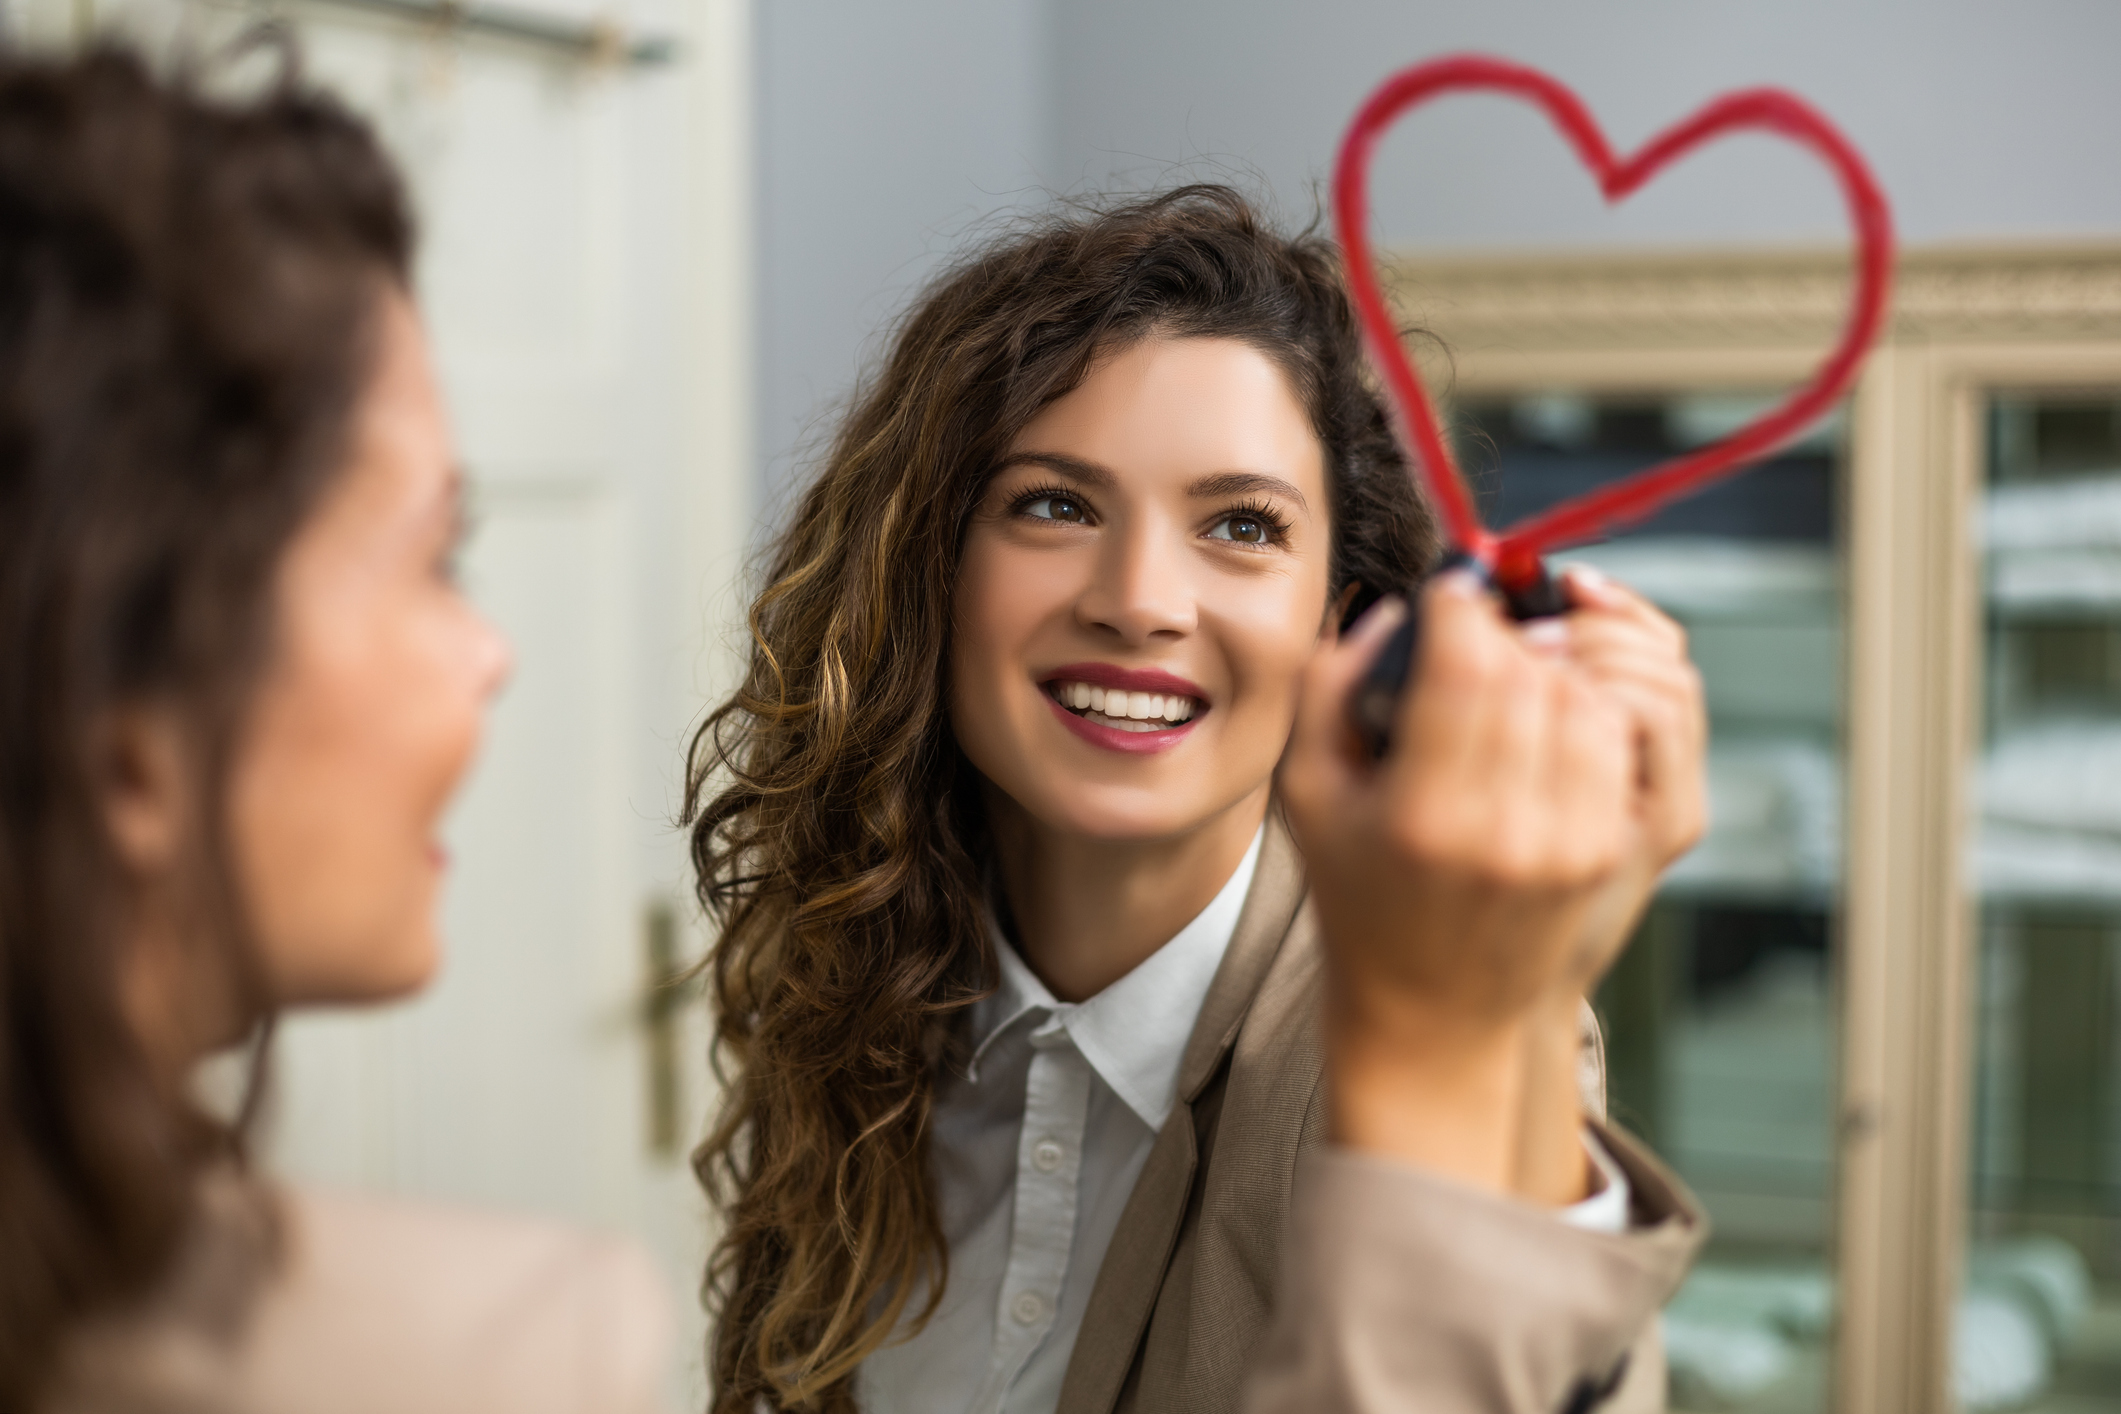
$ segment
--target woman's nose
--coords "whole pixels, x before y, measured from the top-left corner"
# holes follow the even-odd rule
[[[515,666],[515,652],[513,644],[500,627],[480,613],[476,625],[478,647],[474,655],[481,699],[490,701],[512,678]]]
[[[1143,646],[1160,637],[1179,637],[1193,632],[1198,622],[1198,603],[1185,561],[1184,547],[1174,543],[1171,531],[1141,524],[1106,538],[1091,581],[1077,603],[1078,619],[1087,626],[1114,634],[1129,646]]]

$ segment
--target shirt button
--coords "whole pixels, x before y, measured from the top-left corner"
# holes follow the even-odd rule
[[[1058,1142],[1050,1138],[1042,1140],[1036,1144],[1032,1152],[1033,1163],[1040,1172],[1050,1173],[1058,1168],[1064,1156],[1064,1150]]]
[[[1044,1310],[1044,1302],[1038,1294],[1024,1291],[1014,1298],[1011,1308],[1014,1317],[1020,1324],[1029,1325],[1039,1320]]]

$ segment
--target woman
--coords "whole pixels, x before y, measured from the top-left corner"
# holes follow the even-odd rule
[[[722,921],[712,967],[731,1100],[696,1164],[730,1220],[714,1264],[716,1409],[1081,1411],[1233,1408],[1258,1348],[1250,1396],[1265,1407],[1549,1408],[1662,1402],[1651,1315],[1678,1280],[1701,1223],[1677,1186],[1623,1136],[1603,1128],[1595,1030],[1580,1056],[1579,1011],[1663,869],[1700,831],[1701,706],[1677,630],[1638,598],[1578,576],[1569,620],[1516,633],[1461,575],[1423,595],[1425,654],[1390,759],[1373,769],[1344,727],[1345,690],[1403,607],[1390,599],[1339,640],[1356,606],[1416,583],[1437,548],[1371,387],[1329,250],[1270,232],[1231,191],[1197,188],[1044,225],[968,260],[919,300],[782,537],[754,612],[751,673],[695,740],[690,804],[702,899]]]
[[[398,178],[363,124],[286,80],[246,103],[214,102],[113,50],[63,64],[0,59],[0,977],[0,1409],[49,1411],[184,1410],[604,1411],[660,1408],[660,1310],[652,1277],[629,1249],[533,1224],[288,1191],[245,1164],[242,1133],[194,1101],[191,1074],[205,1056],[268,1031],[282,1007],[396,998],[425,984],[436,964],[437,820],[463,775],[509,654],[451,578],[463,495],[408,283],[412,230]]]

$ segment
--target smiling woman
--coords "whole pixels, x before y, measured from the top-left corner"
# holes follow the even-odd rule
[[[1424,596],[1430,657],[1389,770],[1349,753],[1337,696],[1401,608],[1394,600],[1340,640],[1359,607],[1417,582],[1436,545],[1372,388],[1330,247],[1274,232],[1228,189],[1192,188],[1102,211],[1056,217],[967,260],[922,297],[792,517],[753,609],[751,673],[694,740],[689,806],[702,899],[722,925],[711,963],[723,1056],[736,1065],[725,1113],[695,1163],[729,1218],[711,1273],[716,1410],[994,1411],[1233,1409],[1277,1311],[1289,1320],[1250,1395],[1270,1407],[1581,1408],[1623,1383],[1634,1408],[1662,1397],[1654,1345],[1625,1362],[1695,1239],[1687,1202],[1623,1136],[1583,1127],[1602,1099],[1595,1032],[1581,1031],[1582,993],[1612,956],[1657,872],[1698,830],[1699,702],[1676,630],[1636,598],[1584,580],[1561,646],[1523,639],[1463,585]],[[1283,1267],[1300,1169],[1347,1228],[1320,1217]],[[1384,1184],[1321,1156],[1361,1149],[1419,1164]],[[1355,1216],[1377,1205],[1454,1234],[1440,1249]],[[1391,1282],[1429,1271],[1454,1300],[1425,1307]],[[1382,1294],[1338,1257],[1392,1252]],[[1498,1230],[1477,1191],[1523,1199]],[[1392,1353],[1342,1368],[1370,1329]]]
[[[1152,950],[1219,892],[1253,841],[1294,702],[1293,670],[1317,639],[1331,583],[1401,588],[1426,566],[1434,537],[1361,370],[1354,326],[1325,243],[1281,239],[1229,190],[1199,187],[1079,222],[1063,220],[974,258],[921,302],[795,514],[752,615],[756,644],[750,677],[694,742],[691,807],[703,898],[725,924],[713,962],[723,1044],[744,1067],[733,1104],[698,1159],[702,1177],[728,1197],[731,1223],[719,1256],[718,1408],[749,1413],[754,1397],[848,1408],[854,1371],[908,1314],[936,1310],[951,1252],[926,1158],[940,1060],[969,1051],[965,1014],[998,975],[985,879],[1031,855],[1033,833],[1096,853],[1141,854],[1145,909],[1104,909],[1121,930],[1071,993]],[[1197,662],[1193,588],[1166,582],[1163,545],[1199,541],[1188,570],[1273,603],[1280,696],[1241,657]],[[1136,735],[1060,712],[1045,687],[1073,663],[1084,686],[1132,693],[1150,669],[1178,676],[1201,710],[1198,727]],[[1211,537],[1254,511],[1257,490],[1217,484],[1235,473],[1311,488],[1301,554]],[[1201,390],[1212,401],[1157,434],[1159,486],[1122,491],[1138,456],[1131,439],[1100,432],[1108,409],[1154,431]],[[1220,759],[1199,731],[1257,719],[1240,761]],[[1251,435],[1221,435],[1199,461],[1187,443],[1234,412]],[[1168,803],[1121,762],[1188,786]],[[1145,572],[1176,594],[1161,610],[1139,603]],[[1045,832],[1039,815],[1055,808],[1068,823]],[[1058,869],[1041,882],[1075,898]],[[1129,638],[1118,663],[1105,634]]]

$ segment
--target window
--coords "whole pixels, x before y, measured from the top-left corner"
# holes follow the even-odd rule
[[[1842,854],[1840,507],[1847,429],[1839,416],[1744,477],[1718,485],[1606,543],[1559,557],[1594,564],[1646,594],[1685,626],[1711,715],[1712,826],[1707,839],[1669,874],[1641,930],[1596,998],[1608,1034],[1609,1102],[1615,1119],[1649,1140],[1704,1201],[1716,1223],[1713,1243],[1666,1317],[1665,1343],[1679,1408],[1814,1410],[1822,1404],[1832,1317],[1836,1019],[1834,960]],[[1552,389],[1501,400],[1465,400],[1456,419],[1460,456],[1492,525],[1506,524],[1592,486],[1720,438],[1778,400],[1773,390],[1594,394]]]
[[[1980,900],[1966,1272],[1955,1321],[1962,1394],[1970,1407],[2020,1406],[2042,1411],[2121,1409],[2121,945],[2121,388],[2053,394],[2006,392],[1988,398],[1979,544],[1982,553],[1983,693],[1972,875]]]
[[[1900,270],[1891,327],[1839,422],[1745,479],[1586,553],[1654,596],[1687,625],[1710,696],[1715,827],[1702,849],[1671,873],[1629,953],[1603,987],[1616,1117],[1648,1132],[1717,1216],[1717,1239],[1668,1315],[1677,1408],[1905,1414],[1951,1408],[2121,1413],[2121,495],[2121,307],[2121,247],[1909,253]],[[1437,337],[1416,342],[1495,522],[1719,431],[1807,375],[1839,327],[1847,283],[1845,255],[1801,253],[1403,259],[1390,274],[1404,314]]]

